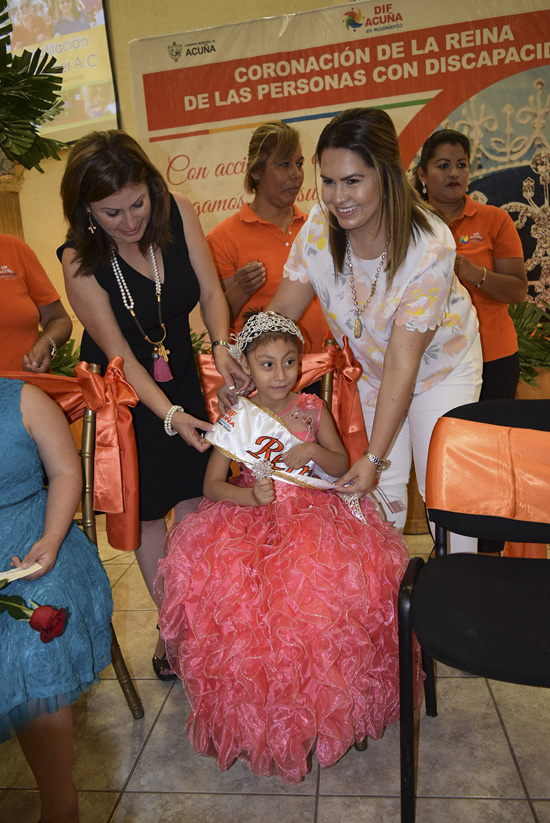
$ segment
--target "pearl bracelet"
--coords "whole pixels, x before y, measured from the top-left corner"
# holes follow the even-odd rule
[[[378,457],[369,451],[367,449],[363,454],[366,458],[370,460],[376,467],[377,474],[378,473],[386,469],[388,465],[388,461]]]
[[[173,405],[169,410],[166,415],[164,422],[164,430],[168,436],[173,436],[178,433],[172,426],[172,422],[173,415],[177,412],[184,412],[184,408],[178,405]]]
[[[483,268],[483,273],[482,278],[479,283],[475,283],[474,286],[477,288],[481,288],[481,287],[485,280],[486,279],[487,271],[485,267],[481,267]]]

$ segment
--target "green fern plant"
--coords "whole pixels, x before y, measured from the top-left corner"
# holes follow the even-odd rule
[[[65,344],[58,349],[52,363],[52,373],[71,377],[74,376],[74,369],[80,359],[80,346],[75,346],[75,340],[71,337]]]
[[[43,137],[39,133],[40,126],[51,120],[60,112],[64,105],[60,93],[62,82],[62,66],[58,65],[56,59],[38,49],[32,52],[26,50],[20,55],[13,55],[10,51],[12,27],[7,10],[7,0],[0,0],[0,149],[9,160],[30,169],[34,168],[43,173],[39,162],[46,158],[60,159],[58,151],[66,145],[59,141]]]
[[[545,302],[545,308],[540,308],[533,303],[526,302],[515,305],[509,305],[508,310],[513,320],[517,335],[520,366],[520,380],[532,386],[538,386],[536,380],[538,368],[550,368],[550,312],[550,305]]]

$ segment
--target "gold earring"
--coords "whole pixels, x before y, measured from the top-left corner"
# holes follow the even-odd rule
[[[88,220],[89,222],[88,229],[92,235],[95,233],[96,227],[94,223],[93,224],[92,216],[90,211],[87,212],[88,216]]]
[[[422,194],[425,196],[427,194],[427,190],[425,182],[423,182],[422,187]]]

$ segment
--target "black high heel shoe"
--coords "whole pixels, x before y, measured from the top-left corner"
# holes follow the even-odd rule
[[[155,654],[152,658],[152,663],[154,671],[158,679],[162,681],[171,681],[178,678],[176,673],[171,668],[166,655],[162,658],[158,658]]]
[[[178,678],[176,673],[171,668],[165,653],[162,659],[153,654],[152,663],[154,672],[158,679],[162,681],[171,681]],[[158,623],[156,629],[159,630]]]

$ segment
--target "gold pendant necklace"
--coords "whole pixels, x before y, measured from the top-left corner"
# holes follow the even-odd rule
[[[376,271],[374,279],[368,299],[361,305],[358,301],[353,271],[351,256],[351,246],[349,232],[346,237],[346,253],[350,276],[350,285],[354,307],[355,318],[354,331],[354,336],[357,340],[361,337],[363,329],[363,324],[361,320],[361,315],[366,307],[368,306],[376,291],[379,276],[388,252],[389,238],[386,240],[386,244],[381,256],[379,264]]]
[[[147,335],[137,317],[134,308],[134,301],[124,277],[113,246],[111,246],[111,261],[114,274],[119,287],[124,307],[129,311],[145,340],[153,346],[152,358],[153,362],[153,377],[158,382],[167,382],[173,378],[168,361],[170,350],[164,344],[167,332],[162,316],[161,295],[162,289],[159,272],[153,245],[149,244],[149,252],[153,268],[159,325],[163,332],[162,338],[157,341],[153,340]]]

